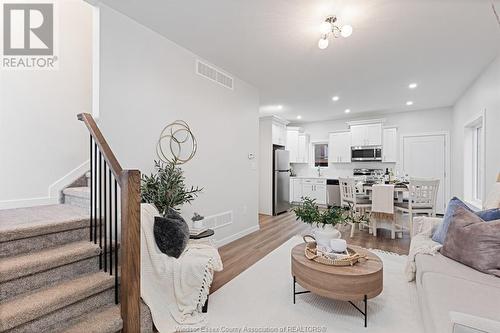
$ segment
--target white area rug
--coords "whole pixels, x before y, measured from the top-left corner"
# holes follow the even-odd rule
[[[368,301],[368,328],[363,328],[363,316],[347,302],[330,300],[313,294],[297,295],[296,305],[292,303],[293,289],[290,258],[291,248],[303,241],[298,237],[294,237],[234,279],[210,296],[208,316],[208,326],[204,332],[371,332],[390,333],[394,332],[417,333],[423,332],[418,308],[415,284],[406,282],[404,268],[406,257],[375,250],[374,252],[384,261],[384,291],[378,296]],[[358,307],[362,308],[363,302],[358,302]],[[303,289],[298,285],[298,291]]]

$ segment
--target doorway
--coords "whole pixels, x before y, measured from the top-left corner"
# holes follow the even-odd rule
[[[437,200],[436,212],[439,214],[444,214],[449,195],[449,189],[450,185],[449,178],[449,145],[448,143],[449,137],[448,133],[425,133],[427,134],[405,135],[401,138],[402,142],[401,146],[402,150],[401,158],[403,171],[411,177],[418,178],[428,178],[439,179],[440,183]]]

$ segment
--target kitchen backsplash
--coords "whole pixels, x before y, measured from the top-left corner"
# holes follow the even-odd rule
[[[324,177],[334,178],[343,177],[353,177],[353,169],[362,168],[377,169],[381,169],[385,170],[387,168],[395,170],[396,163],[367,162],[360,162],[358,163],[334,164],[330,164],[328,168],[321,168],[321,176]],[[299,163],[291,163],[291,167],[297,176],[306,177],[317,177],[318,173],[317,169],[309,164]]]

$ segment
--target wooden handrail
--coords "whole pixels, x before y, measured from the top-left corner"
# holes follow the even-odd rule
[[[78,120],[83,121],[87,127],[89,131],[97,145],[104,158],[120,185],[121,185],[121,177],[123,170],[100,130],[91,115],[87,113],[81,113],[77,115]]]
[[[121,213],[120,218],[121,235],[120,250],[121,259],[120,290],[120,299],[121,315],[123,322],[122,333],[133,333],[140,332],[140,216],[140,204],[141,200],[140,187],[141,176],[139,170],[123,170],[91,115],[87,113],[82,113],[78,115],[78,120],[83,121],[87,127],[92,138],[90,151],[92,152],[92,141],[97,145],[99,152],[104,159],[107,166],[113,174],[116,181],[120,188]],[[101,219],[99,226],[103,226],[102,217],[96,217],[96,211],[92,205],[97,205],[91,193],[91,230],[92,228],[92,211],[96,220],[94,227],[97,227],[97,220]],[[94,231],[94,243],[97,236],[97,231]],[[104,205],[104,219],[106,216],[106,205]],[[98,196],[106,201],[106,196]],[[93,173],[91,164],[91,178]],[[106,253],[106,245],[103,252]],[[114,277],[118,277],[117,271]],[[98,214],[101,215],[101,209]]]

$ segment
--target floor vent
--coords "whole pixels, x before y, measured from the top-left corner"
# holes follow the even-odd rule
[[[220,71],[214,67],[210,65],[199,60],[196,60],[196,72],[200,75],[227,88],[233,90],[233,83],[234,81],[232,77]]]
[[[205,226],[212,229],[216,229],[231,224],[233,221],[233,212],[231,211],[230,211],[218,214],[206,217],[205,216],[204,222]]]

